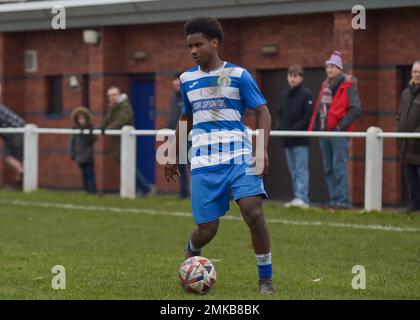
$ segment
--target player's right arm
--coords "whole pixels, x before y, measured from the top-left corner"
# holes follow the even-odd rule
[[[188,115],[181,113],[177,127],[175,131],[175,138],[172,143],[169,149],[169,155],[175,155],[176,158],[165,165],[165,177],[168,182],[172,181],[176,181],[176,176],[180,176],[180,173],[178,169],[180,155],[179,154],[180,150],[179,146],[183,143],[186,143],[186,141],[179,142],[180,137],[179,132],[180,125],[187,125],[187,138],[192,126],[192,114]]]
[[[189,101],[188,97],[186,93],[185,87],[181,80],[181,95],[183,103],[182,110],[177,127],[175,131],[175,139],[173,139],[173,142],[170,147],[169,154],[169,159],[171,156],[175,156],[175,159],[170,159],[169,163],[165,164],[165,177],[168,182],[172,181],[176,181],[175,177],[180,175],[178,168],[180,156],[179,152],[185,150],[185,148],[180,148],[181,144],[187,144],[187,141],[182,141],[179,144],[180,134],[180,126],[184,126],[187,125],[187,133],[186,137],[182,137],[188,139],[188,135],[192,129],[193,119],[192,107]],[[184,156],[183,159],[187,159]]]

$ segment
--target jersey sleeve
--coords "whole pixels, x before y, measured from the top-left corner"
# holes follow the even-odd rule
[[[245,106],[251,109],[254,109],[262,105],[267,104],[266,100],[259,89],[257,84],[248,71],[244,70],[241,76],[240,81],[240,96],[242,101]]]
[[[182,82],[181,84],[180,89],[181,90],[182,104],[182,113],[185,115],[192,115],[192,107],[189,100],[186,91],[185,86]]]

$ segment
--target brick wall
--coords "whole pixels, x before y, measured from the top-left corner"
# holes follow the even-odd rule
[[[97,46],[87,46],[82,41],[82,29],[0,34],[0,71],[4,84],[4,102],[23,115],[27,121],[43,127],[69,127],[68,113],[83,102],[82,92],[71,89],[68,84],[69,76],[89,74],[90,107],[94,115],[93,120],[96,126],[101,122],[106,106],[106,88],[113,84],[120,86],[125,92],[129,92],[129,74],[154,74],[156,89],[156,129],[165,128],[169,112],[168,108],[172,94],[171,83],[173,74],[186,69],[193,65],[186,46],[181,23],[167,23],[163,24],[139,25],[100,28],[102,42]],[[397,109],[400,91],[398,66],[410,64],[419,57],[420,42],[415,41],[420,27],[419,8],[410,9],[369,11],[367,17],[367,30],[351,30],[351,14],[343,12],[244,19],[223,19],[225,38],[220,54],[222,58],[246,67],[259,79],[259,71],[270,69],[286,69],[290,64],[298,63],[305,67],[322,67],[326,58],[336,49],[342,51],[347,71],[353,73],[359,80],[359,89],[364,114],[357,123],[357,130],[365,130],[373,124],[391,132],[395,129],[393,115]],[[70,161],[66,155],[68,136],[42,136],[40,140],[40,186],[52,187],[79,188],[81,182],[76,164]],[[393,204],[400,202],[401,178],[395,141],[390,140],[385,142],[384,181],[384,203]],[[119,165],[107,156],[108,142],[102,136],[96,144],[96,167],[98,187],[105,190],[117,190],[119,182]],[[351,145],[352,160],[350,165],[351,189],[352,198],[357,203],[362,203],[364,188],[364,140],[354,139]],[[59,119],[45,116],[47,105],[47,92],[46,79],[47,75],[64,75],[63,88],[64,116]],[[38,51],[38,73],[26,75],[23,70],[23,53],[30,48]],[[157,191],[162,192],[176,192],[178,184],[167,184],[163,178],[163,166],[156,165]],[[279,55],[263,56],[260,48],[265,45],[278,45]],[[135,51],[145,51],[149,54],[147,60],[139,61],[132,58]],[[248,113],[245,118],[248,125],[255,126],[253,115]],[[0,169],[3,173],[1,183],[8,179],[3,164]]]

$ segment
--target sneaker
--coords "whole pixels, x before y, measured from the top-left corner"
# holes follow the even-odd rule
[[[260,278],[258,284],[259,282],[259,289],[260,293],[265,294],[273,294],[275,291],[273,284],[273,282],[271,278]]]
[[[153,196],[157,194],[156,190],[156,186],[153,184],[154,185],[150,185],[150,191],[148,195],[151,196]]]
[[[187,259],[194,256],[201,256],[201,250],[199,251],[192,251],[189,244],[189,241],[188,241],[185,248],[184,253],[185,251],[185,259]]]
[[[284,204],[285,209],[286,208],[290,208],[292,206],[294,198],[293,200]]]
[[[309,205],[302,200],[297,198],[296,198],[289,202],[284,205],[287,208],[296,207],[301,208],[305,208],[303,209],[309,208]]]

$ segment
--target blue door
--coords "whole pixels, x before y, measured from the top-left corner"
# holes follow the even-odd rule
[[[155,85],[154,80],[132,79],[130,85],[131,92],[130,96],[135,120],[135,129],[155,129]],[[137,167],[142,173],[149,183],[154,184],[155,182],[155,136],[137,136]]]

